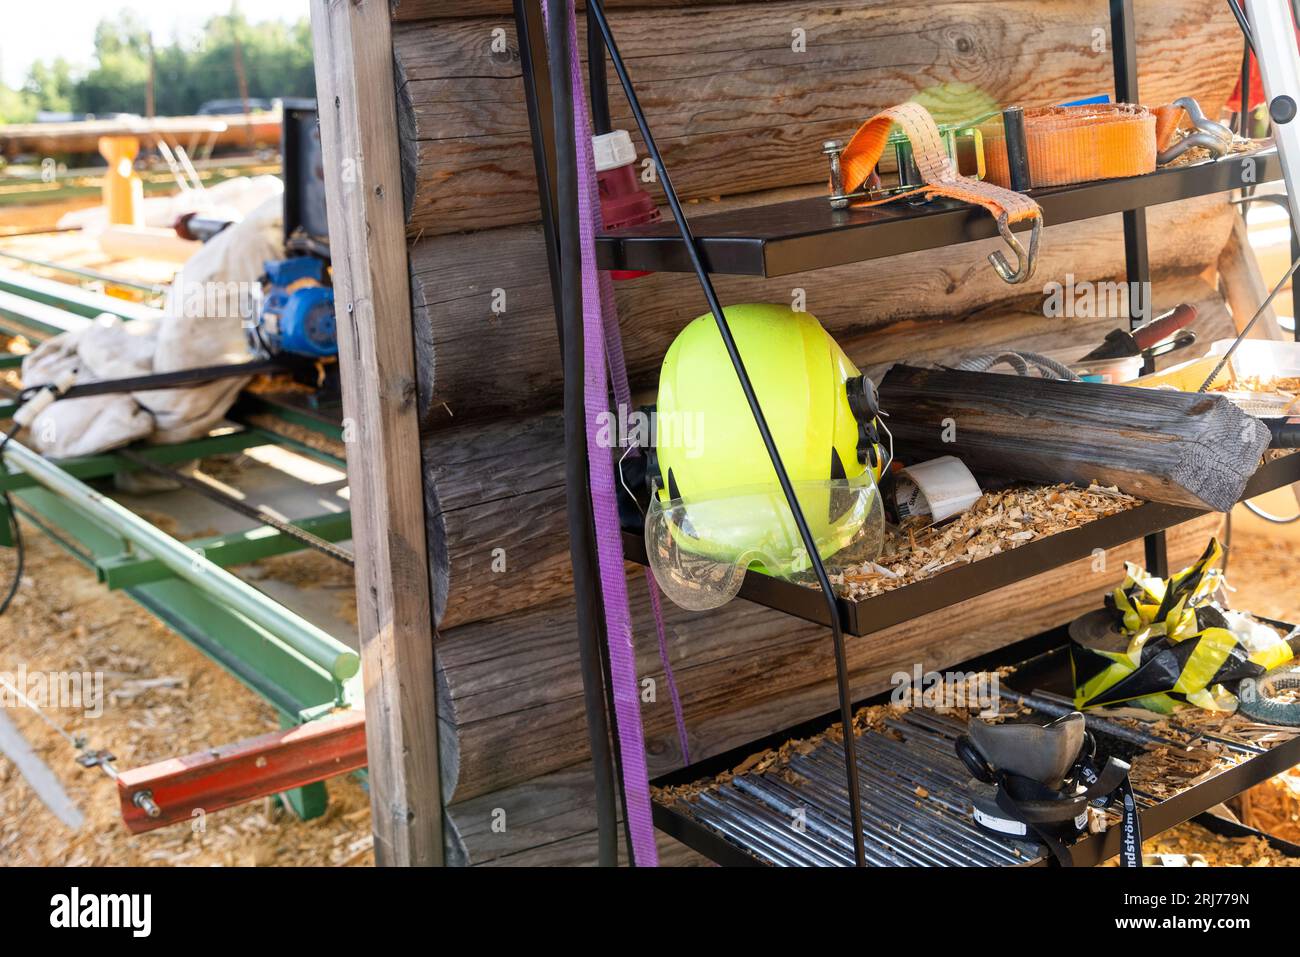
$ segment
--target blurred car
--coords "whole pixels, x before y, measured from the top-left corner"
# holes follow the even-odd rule
[[[195,115],[230,115],[241,114],[245,112],[245,101],[237,98],[206,101],[200,107]],[[269,111],[273,108],[270,100],[262,98],[250,98],[247,102],[248,112]]]

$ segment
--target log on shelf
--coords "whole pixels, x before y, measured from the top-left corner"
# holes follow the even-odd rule
[[[951,453],[977,473],[1047,482],[1102,483],[1144,499],[1219,511],[1233,508],[1271,439],[1267,428],[1223,396],[1027,377],[896,365],[885,375],[879,394],[900,456],[909,462]]]
[[[421,419],[424,429],[560,405],[561,369],[541,227],[519,226],[454,236],[429,237],[411,246],[410,261]],[[1030,289],[1003,283],[988,265],[985,256],[1003,245],[996,239],[774,279],[718,275],[714,281],[723,302],[790,302],[802,292],[803,306],[842,342],[896,322],[915,321],[927,329],[916,343],[929,353],[951,347],[979,349],[978,338],[1007,343],[991,325],[961,331],[954,319],[1015,313],[1023,317],[1021,336],[1055,349],[1101,340],[1108,328],[1103,321],[1044,317],[1042,283]],[[664,353],[684,324],[706,308],[693,275],[658,274],[614,285],[632,386],[653,388]],[[1149,213],[1150,257],[1157,297],[1175,303],[1169,286],[1214,264],[1229,237],[1234,213],[1225,196],[1212,196],[1156,207]],[[1042,280],[1117,280],[1124,276],[1121,216],[1046,227],[1036,274]],[[789,189],[687,207],[689,216],[811,194],[808,189]],[[858,361],[876,365],[904,358],[912,353],[884,351],[864,342]],[[929,321],[944,318],[942,332]]]
[[[1062,0],[1034,6],[1030,17],[1021,3],[849,0],[831,5],[789,1],[758,4],[695,5],[686,10],[612,9],[611,24],[676,186],[685,200],[825,181],[821,142],[846,136],[878,110],[917,97],[943,120],[966,120],[1003,104],[1048,105],[1113,89],[1111,47],[1096,48],[1089,25],[1107,29],[1106,7],[1095,0]],[[539,209],[513,17],[504,6],[496,15],[395,23],[394,52],[411,114],[398,125],[415,137],[401,144],[415,171],[410,234],[436,235],[538,221]],[[1219,0],[1183,0],[1174,4],[1137,3],[1135,12],[1143,101],[1155,106],[1183,95],[1196,96],[1209,116],[1217,116],[1238,75],[1241,39],[1228,9]],[[630,110],[617,83],[610,81],[613,125],[635,131]],[[1194,56],[1196,70],[1164,69]]]
[[[571,599],[561,599],[499,621],[478,622],[440,633],[438,649],[445,787],[453,820],[460,803],[587,760],[587,742]],[[832,711],[835,702],[834,667],[827,628],[741,600],[713,612],[693,615],[665,602],[670,652],[686,718],[692,759],[699,760]],[[1142,562],[1143,546],[1140,540],[1108,550],[1104,564],[1092,557],[846,643],[853,695],[858,700],[887,689],[892,675],[919,662],[927,670],[947,667],[1066,622],[1096,605],[1123,574],[1123,561]],[[656,651],[646,588],[638,569],[629,582],[640,677],[654,681],[654,701],[642,705],[650,775],[658,776],[683,766],[670,701]],[[1214,513],[1169,530],[1170,567],[1190,565],[1222,523]]]

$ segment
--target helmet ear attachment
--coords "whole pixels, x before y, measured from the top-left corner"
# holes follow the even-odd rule
[[[874,383],[866,374],[848,378],[845,382],[847,400],[858,426],[858,439],[856,449],[859,462],[874,470],[879,468],[881,464],[879,447],[880,439],[876,423],[876,418],[880,411],[877,391]]]
[[[866,374],[848,378],[845,383],[845,387],[850,409],[859,422],[870,422],[876,418],[880,411],[878,393],[874,383]]]

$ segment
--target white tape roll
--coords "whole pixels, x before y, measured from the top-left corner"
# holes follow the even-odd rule
[[[982,494],[972,472],[955,456],[944,456],[905,468],[897,481],[896,501],[901,519],[920,514],[928,514],[933,522],[938,522],[964,511],[972,506]]]

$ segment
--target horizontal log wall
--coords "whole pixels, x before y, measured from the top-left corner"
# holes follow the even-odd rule
[[[941,120],[964,120],[1005,104],[1046,105],[1113,91],[1108,6],[1103,0],[1053,0],[1049,3],[846,0],[833,4],[797,2],[702,6],[671,12],[653,8],[611,10],[611,24],[675,184],[684,198],[701,198],[824,181],[826,166],[819,146],[825,139],[846,137],[878,109],[917,97]],[[537,221],[539,210],[513,18],[505,11],[497,15],[400,24],[394,28],[394,49],[414,115],[416,177],[411,232],[423,236]],[[1232,88],[1221,81],[1240,66],[1241,35],[1225,5],[1217,0],[1182,0],[1176,3],[1137,3],[1135,13],[1139,55],[1139,86],[1145,102],[1159,105],[1182,95],[1194,95],[1213,117]],[[610,98],[613,124],[635,130],[626,101],[614,82]]]
[[[560,368],[510,0],[400,0],[394,39],[410,215],[410,263],[435,611],[443,769],[452,859],[474,864],[594,862],[594,820],[576,651],[562,480]],[[701,4],[694,0],[606,0],[617,35],[690,215],[822,193],[821,140],[847,134],[877,109],[920,94],[942,120],[1011,101],[1033,106],[1108,91],[1113,87],[1105,0],[807,3],[788,0]],[[876,375],[897,359],[936,360],[1010,344],[1039,351],[1093,345],[1122,318],[1061,319],[1044,316],[1041,284],[1052,279],[1119,279],[1124,275],[1119,216],[1047,228],[1033,289],[1005,286],[986,265],[989,241],[774,280],[718,277],[722,301],[790,301],[797,292],[864,370]],[[766,609],[737,602],[702,617],[668,607],[670,641],[695,757],[717,753],[830,710],[835,700],[827,631]],[[1069,619],[1111,585],[1071,568],[849,644],[856,696],[876,692],[903,663],[951,664]],[[1217,0],[1137,5],[1143,100],[1153,104],[1190,92],[1215,116],[1234,83],[1241,47],[1230,15]],[[1222,196],[1153,209],[1150,229],[1156,308],[1191,300],[1203,310],[1196,328],[1207,342],[1232,328],[1211,272],[1233,224]],[[616,286],[629,371],[636,390],[653,390],[658,364],[677,329],[706,308],[693,278],[658,274]],[[666,693],[645,713],[652,774],[681,765]],[[1208,522],[1171,535],[1171,563],[1187,563],[1203,546]],[[630,584],[640,639],[649,620],[644,582],[638,571]],[[652,641],[642,639],[639,669],[664,687]],[[620,90],[611,91],[615,125],[634,127]],[[1134,544],[1112,554],[1112,570],[1142,554]],[[692,857],[665,841],[665,863]],[[790,48],[795,29],[804,31],[807,53]]]

